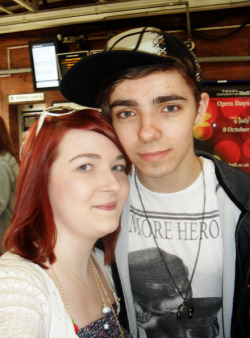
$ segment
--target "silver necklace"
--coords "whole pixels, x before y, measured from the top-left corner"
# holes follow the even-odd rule
[[[200,253],[202,238],[202,226],[204,222],[205,215],[206,197],[206,183],[205,179],[204,168],[201,160],[199,158],[199,162],[201,167],[203,182],[204,191],[203,204],[202,221],[200,227],[200,234],[198,248],[196,257],[193,269],[189,283],[187,288],[185,294],[181,291],[176,282],[170,270],[164,257],[161,249],[158,244],[157,240],[153,232],[151,223],[148,217],[139,189],[136,177],[136,172],[134,178],[135,185],[143,210],[146,219],[154,239],[157,248],[161,258],[171,279],[183,301],[177,308],[177,319],[181,319],[181,311],[183,307],[188,307],[188,319],[192,319],[194,311],[192,303],[188,302],[187,299],[188,294],[191,288],[191,286],[196,269]]]

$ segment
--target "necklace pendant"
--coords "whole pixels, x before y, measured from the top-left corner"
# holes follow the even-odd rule
[[[181,312],[178,308],[177,315],[177,319],[181,319]]]
[[[190,306],[188,312],[188,318],[191,319],[192,319],[193,315],[193,306]]]
[[[185,299],[184,302],[180,305],[178,306],[177,313],[177,319],[181,319],[181,310],[184,305],[185,307]]]
[[[182,304],[178,306],[177,313],[177,319],[181,319],[181,311],[182,307],[188,307],[188,312],[187,317],[190,319],[192,319],[194,310],[193,311],[193,306],[190,304],[189,304],[184,300]]]
[[[108,305],[104,306],[102,310],[103,314],[106,314],[111,312],[111,310],[110,306],[106,306]]]

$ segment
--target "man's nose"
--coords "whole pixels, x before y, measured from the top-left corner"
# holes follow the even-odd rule
[[[162,134],[160,123],[160,121],[157,117],[151,116],[142,116],[141,119],[139,129],[138,136],[141,142],[150,142],[154,140],[155,141],[159,140]]]

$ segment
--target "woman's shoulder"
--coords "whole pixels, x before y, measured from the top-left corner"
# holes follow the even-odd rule
[[[23,312],[30,311],[38,313],[47,313],[49,304],[48,303],[49,290],[46,278],[46,272],[39,266],[17,255],[7,252],[0,257],[0,287],[1,291],[0,295],[1,311],[6,311],[10,308],[19,309]]]
[[[43,270],[41,267],[34,263],[24,258],[17,254],[15,254],[9,251],[5,252],[0,258],[0,269],[15,269],[19,270],[23,268],[27,268],[33,270],[34,268],[38,270]]]
[[[5,252],[0,258],[0,284],[1,288],[4,287],[7,289],[11,289],[14,287],[20,290],[34,292],[41,295],[47,296],[47,286],[49,277],[45,270],[38,265],[30,261],[25,259],[18,255],[9,252]]]
[[[26,336],[33,337],[49,337],[49,332],[51,325],[51,319],[53,315],[51,294],[54,290],[49,276],[45,270],[36,264],[10,252],[7,252],[0,257],[0,315],[1,319],[0,336],[10,337],[9,333],[13,332],[17,329]]]

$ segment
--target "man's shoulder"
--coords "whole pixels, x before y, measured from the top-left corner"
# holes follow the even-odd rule
[[[243,171],[238,168],[233,167],[230,165],[216,158],[212,155],[208,153],[202,152],[197,152],[197,156],[202,156],[209,159],[214,162],[216,176],[219,183],[229,197],[241,210],[245,209],[249,209],[250,205],[250,175]]]
[[[250,181],[250,175],[240,169],[228,164],[225,162],[216,158],[215,156],[209,153],[201,151],[198,151],[196,152],[197,156],[201,156],[206,158],[210,160],[214,163],[216,172],[221,174],[223,176],[225,175],[226,177],[230,176],[244,179],[245,180]]]

